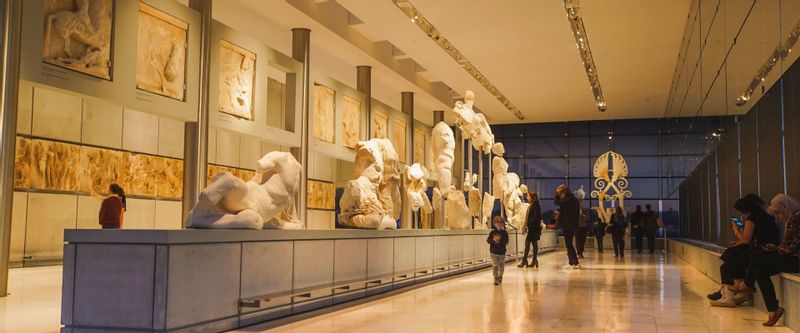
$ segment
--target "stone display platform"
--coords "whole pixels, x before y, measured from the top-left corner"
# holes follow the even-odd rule
[[[65,238],[62,301],[62,332],[136,331],[151,332],[194,332],[223,331],[338,304],[436,279],[489,267],[490,263],[485,230],[65,230]],[[522,252],[524,235],[512,230],[507,260],[515,260]],[[545,231],[540,242],[541,252],[557,248],[557,237],[553,231]]]

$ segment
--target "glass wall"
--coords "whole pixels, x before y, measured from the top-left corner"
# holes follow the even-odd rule
[[[588,195],[593,188],[594,176],[592,171],[596,158],[607,151],[612,150],[623,155],[629,167],[629,189],[634,195],[626,201],[626,207],[632,209],[637,205],[651,204],[655,210],[660,212],[670,234],[679,235],[679,197],[678,186],[716,142],[717,138],[714,133],[733,124],[733,117],[694,117],[675,119],[644,119],[502,125],[492,126],[497,141],[504,143],[510,171],[518,173],[523,183],[544,198],[552,198],[556,187],[561,184],[566,184],[574,190],[583,187],[587,194],[584,207],[595,207],[598,203]],[[542,201],[545,218],[549,222],[555,208],[551,200],[547,199]]]
[[[800,1],[790,0],[743,1],[695,0],[692,4],[669,96],[666,117],[736,115],[736,123],[718,132],[720,142],[686,178],[680,186],[681,236],[713,242],[726,246],[732,237],[728,218],[737,214],[733,208],[734,201],[746,193],[755,193],[768,200],[777,193],[784,192],[794,196],[800,195],[800,178],[796,171],[800,163],[797,131],[800,127],[800,117],[795,114],[800,102],[800,69],[796,63],[798,56],[786,42],[800,20]],[[766,71],[764,65],[774,62],[772,70]],[[777,56],[775,50],[790,50]],[[747,97],[743,104],[741,97]]]

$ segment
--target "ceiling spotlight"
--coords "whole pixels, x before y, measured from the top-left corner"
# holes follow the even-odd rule
[[[754,77],[745,89],[745,92],[740,96],[736,98],[735,103],[736,106],[743,106],[750,100],[752,93],[757,87],[765,82],[765,79],[774,68],[779,59],[785,59],[791,51],[791,49],[800,37],[800,19],[795,24],[793,28],[789,33],[785,41],[776,47],[770,56],[758,70]]]
[[[593,58],[585,28],[580,12],[579,0],[563,0],[564,5],[571,28],[576,41],[576,47],[579,51],[580,56],[590,84],[590,88],[595,98],[597,107],[600,112],[605,112],[607,107],[600,83],[595,64]]]
[[[425,19],[423,14],[418,11],[409,1],[401,0],[395,0],[394,3],[414,23],[452,58],[468,73],[477,81],[501,103],[520,120],[524,120],[524,114],[510,102],[508,98],[491,82],[444,36],[429,21]]]

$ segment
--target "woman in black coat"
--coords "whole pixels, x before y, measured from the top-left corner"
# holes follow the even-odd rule
[[[528,212],[525,224],[522,227],[522,233],[526,235],[523,258],[518,267],[538,267],[538,244],[542,231],[542,217],[538,194],[532,192],[528,192],[527,198],[530,205],[528,209]],[[533,252],[531,263],[529,264],[527,260],[528,254],[532,246]]]
[[[615,257],[624,257],[625,237],[627,229],[627,223],[625,215],[623,212],[621,207],[616,207],[612,216],[611,221],[611,229],[613,246],[614,246]]]
[[[575,235],[579,228],[580,202],[566,185],[562,184],[557,188],[554,201],[555,205],[559,206],[558,213],[558,220],[557,227],[562,229],[568,256],[569,265],[576,269],[580,269],[580,265],[578,259],[574,243]]]

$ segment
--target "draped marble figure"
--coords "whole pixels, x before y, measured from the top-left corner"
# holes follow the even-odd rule
[[[407,196],[412,212],[417,212],[422,208],[423,213],[430,214],[433,209],[430,201],[426,193],[428,173],[427,169],[416,162],[410,166],[406,166],[406,180],[405,185]]]
[[[432,145],[434,156],[434,167],[438,178],[436,190],[442,195],[447,195],[451,189],[452,183],[452,171],[454,159],[455,140],[452,129],[445,122],[440,122],[433,127],[432,134]]]
[[[228,172],[219,173],[213,177],[211,182],[201,193],[198,201],[186,221],[189,228],[234,229],[303,229],[305,224],[298,220],[293,198],[299,191],[302,166],[289,152],[270,152],[256,162],[256,175],[246,182]]]
[[[369,229],[396,229],[401,207],[401,198],[399,188],[401,171],[397,153],[388,139],[372,139],[368,141],[361,141],[356,145],[355,172],[356,179],[348,181],[344,189],[340,202],[339,224],[347,227]]]

